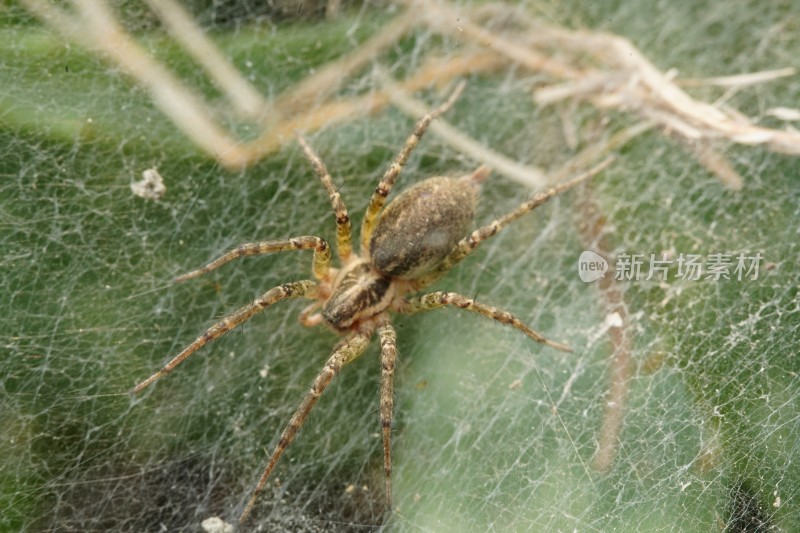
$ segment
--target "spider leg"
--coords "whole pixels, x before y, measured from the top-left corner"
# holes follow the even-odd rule
[[[582,183],[605,169],[613,160],[607,159],[600,164],[568,181],[560,183],[544,191],[538,193],[515,209],[485,226],[475,230],[468,236],[459,241],[450,254],[436,270],[415,280],[414,288],[418,290],[428,286],[438,280],[458,263],[477,248],[479,244],[495,235],[504,228],[521,217],[558,195]]]
[[[358,331],[339,342],[322,370],[313,383],[311,389],[304,399],[283,431],[279,441],[270,458],[269,462],[261,476],[258,483],[239,520],[240,524],[244,523],[252,509],[258,496],[263,489],[272,471],[285,450],[293,441],[297,432],[301,427],[320,396],[342,367],[351,362],[361,355],[368,345],[372,331]]]
[[[276,287],[265,293],[251,303],[219,321],[201,335],[192,343],[170,361],[160,370],[131,389],[133,393],[138,393],[151,384],[169,373],[191,355],[203,346],[230,331],[253,316],[275,303],[282,300],[300,297],[315,298],[317,285],[314,281],[306,280],[286,284]]]
[[[382,372],[380,402],[380,412],[383,437],[385,481],[386,489],[387,507],[390,511],[392,507],[392,491],[391,478],[392,474],[391,457],[391,434],[393,410],[394,378],[395,365],[397,356],[396,338],[396,332],[387,317],[379,326],[377,330],[381,344],[381,356]]]
[[[406,300],[399,311],[404,313],[411,314],[438,308],[449,305],[474,312],[497,321],[511,326],[522,332],[535,341],[567,353],[572,351],[569,346],[550,340],[533,330],[512,314],[503,310],[476,302],[475,300],[456,293],[438,291],[411,298]]]
[[[259,255],[290,250],[299,250],[314,249],[312,272],[317,279],[326,279],[329,275],[331,255],[328,243],[323,239],[313,236],[302,236],[295,238],[278,241],[266,241],[243,244],[233,249],[201,268],[182,275],[175,278],[176,283],[198,277],[211,271],[235,259],[246,256]]]
[[[313,327],[322,323],[323,319],[321,313],[317,312],[322,306],[322,301],[316,301],[304,309],[299,316],[299,322],[306,327]]]
[[[360,247],[363,258],[369,258],[369,245],[372,234],[380,218],[380,212],[402,168],[432,121],[445,112],[452,106],[463,90],[465,83],[461,82],[444,103],[431,112],[423,116],[416,124],[411,135],[407,139],[403,147],[395,157],[373,193],[362,223]]]
[[[296,136],[301,147],[306,157],[314,168],[328,194],[335,213],[337,230],[337,252],[342,262],[346,264],[349,260],[352,252],[351,237],[351,223],[348,211],[339,193],[335,188],[333,184],[332,179],[326,167],[320,158],[308,144],[304,138],[298,134]]]

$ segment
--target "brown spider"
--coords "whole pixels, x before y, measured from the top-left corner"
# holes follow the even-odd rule
[[[439,291],[412,297],[406,296],[433,284],[484,241],[521,216],[598,172],[598,168],[536,195],[511,212],[468,234],[477,202],[480,184],[491,171],[484,165],[462,178],[431,177],[411,187],[382,209],[400,171],[432,120],[450,108],[463,90],[463,82],[441,106],[418,121],[412,133],[383,176],[371,198],[361,227],[360,256],[352,252],[350,219],[346,208],[324,164],[302,137],[298,136],[299,143],[327,191],[336,217],[338,254],[342,268],[331,268],[331,252],[327,241],[315,236],[304,236],[282,241],[267,241],[243,244],[201,268],[178,277],[176,282],[195,278],[239,257],[291,250],[314,250],[312,272],[317,281],[306,280],[283,284],[268,291],[251,303],[213,325],[156,373],[134,387],[133,392],[137,393],[167,374],[197,350],[277,302],[292,298],[316,300],[300,314],[300,322],[308,327],[324,324],[343,336],[285,429],[240,519],[244,522],[280,457],[292,441],[321,394],[342,367],[359,357],[366,349],[373,333],[377,332],[381,343],[382,373],[380,401],[387,507],[391,510],[391,465],[390,440],[393,406],[393,380],[397,351],[395,330],[391,324],[389,311],[412,314],[450,305],[477,313],[518,329],[534,340],[562,351],[571,351],[568,346],[547,339],[531,329],[512,314],[455,293]]]

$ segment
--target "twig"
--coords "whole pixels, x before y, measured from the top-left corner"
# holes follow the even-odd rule
[[[744,180],[725,157],[713,148],[709,142],[702,140],[691,142],[685,140],[684,144],[689,148],[699,162],[710,172],[714,175],[726,186],[730,189],[736,191],[740,191],[744,185]]]
[[[341,86],[343,80],[365,66],[388,47],[393,44],[408,32],[414,25],[418,18],[415,13],[408,11],[395,18],[374,36],[363,43],[353,51],[335,60],[329,62],[277,97],[275,106],[284,117],[290,116],[303,111],[320,103]]]
[[[567,163],[563,164],[557,171],[551,173],[548,182],[552,183],[560,181],[582,168],[588,168],[591,164],[607,154],[612,153],[619,149],[633,139],[648,131],[654,127],[654,123],[648,121],[644,121],[624,129],[616,133],[607,139],[602,141],[591,144],[584,148],[570,159]]]
[[[349,55],[331,63],[281,95],[271,108],[235,70],[210,42],[174,1],[147,0],[188,50],[204,50],[195,55],[236,107],[263,116],[271,109],[281,109],[280,116],[274,112],[267,115],[266,129],[256,141],[241,143],[217,123],[206,101],[151,57],[120,26],[102,0],[72,0],[79,13],[73,14],[42,0],[23,0],[30,10],[55,29],[77,41],[103,52],[147,89],[156,105],[201,149],[215,156],[224,166],[237,167],[251,164],[280,147],[295,129],[309,130],[376,110],[385,105],[386,95],[377,94],[342,102],[309,107],[322,102],[347,78],[408,32],[421,19],[434,30],[477,43],[494,54],[566,82],[537,90],[536,99],[542,106],[567,98],[588,101],[599,107],[632,111],[691,142],[725,139],[739,144],[764,145],[777,152],[800,155],[800,132],[793,129],[779,130],[757,126],[740,113],[693,99],[680,88],[675,80],[658,70],[627,40],[619,36],[582,31],[572,31],[536,22],[517,10],[514,14],[515,29],[501,35],[479,26],[445,0],[423,4],[416,0],[403,0],[409,9]],[[708,79],[699,82],[736,87],[766,81],[795,72],[792,68]],[[703,150],[695,153],[700,162],[737,188],[734,168],[722,155]],[[495,68],[499,61],[475,54],[455,58],[447,64],[451,71],[474,72]],[[423,68],[408,80],[407,92],[447,77]],[[518,175],[512,166],[494,163],[500,171]],[[538,49],[557,49],[557,57]],[[586,57],[594,58],[595,63],[587,67]],[[476,147],[467,145],[467,152]]]
[[[224,132],[211,117],[201,97],[184,85],[165,68],[149,55],[122,29],[104,3],[96,0],[74,0],[79,10],[79,15],[72,15],[63,10],[41,0],[23,0],[27,7],[49,25],[77,42],[104,53],[147,89],[154,103],[194,142],[202,149],[223,161],[242,159],[241,147]]]
[[[226,95],[230,105],[242,115],[252,119],[263,119],[272,113],[272,107],[222,53],[195,22],[183,6],[173,0],[144,0],[165,24],[172,35],[205,71],[210,78]]]
[[[533,189],[542,189],[546,183],[546,177],[540,169],[533,167],[519,164],[511,159],[483,145],[473,138],[463,133],[442,118],[430,124],[429,130],[441,137],[444,141],[461,153],[466,154],[476,161],[484,164],[501,174]],[[393,104],[412,117],[422,117],[427,111],[425,105],[409,96],[382,70],[378,70],[377,74],[380,84]]]
[[[552,59],[532,49],[524,48],[505,38],[484,29],[472,22],[465,13],[458,13],[452,5],[446,2],[423,2],[419,0],[405,0],[399,3],[407,4],[409,10],[418,14],[433,31],[445,32],[457,37],[465,37],[482,46],[495,51],[532,70],[545,72],[558,78],[577,79],[584,75],[581,71],[563,63]]]
[[[684,78],[676,81],[678,84],[685,87],[692,87],[707,86],[711,85],[723,87],[740,87],[753,85],[762,83],[785,77],[794,76],[797,72],[796,68],[789,67],[787,68],[771,70],[727,76],[704,78]]]
[[[614,277],[614,262],[610,257],[610,251],[614,247],[608,242],[605,218],[593,198],[590,183],[583,191],[579,207],[582,218],[578,228],[586,249],[593,251],[604,258],[610,267],[605,276],[598,281],[599,290],[607,320],[611,354],[609,373],[609,384],[606,392],[604,413],[599,433],[593,465],[596,470],[606,472],[612,467],[621,437],[622,426],[627,408],[629,389],[629,382],[634,370],[632,351],[634,337],[622,291]]]
[[[272,129],[263,133],[259,138],[243,146],[239,153],[241,160],[227,160],[227,165],[235,167],[251,165],[265,156],[276,151],[287,142],[291,142],[295,131],[307,132],[314,131],[339,123],[352,120],[378,111],[389,103],[389,96],[384,92],[379,91],[372,94],[351,99],[331,102],[310,110],[303,114],[288,118],[279,123]],[[506,64],[504,60],[491,53],[477,53],[468,55],[462,55],[449,60],[432,61],[420,69],[412,76],[398,85],[406,92],[414,92],[423,88],[448,82],[453,79],[470,73],[490,71]]]
[[[432,29],[463,37],[494,51],[529,69],[574,82],[560,87],[561,95],[554,89],[539,95],[543,101],[561,98],[571,91],[573,96],[581,96],[601,107],[611,107],[635,112],[691,139],[710,139],[725,138],[734,143],[766,146],[776,152],[800,155],[800,131],[778,130],[760,127],[709,104],[694,99],[686,93],[668,76],[655,67],[631,42],[621,36],[584,31],[572,31],[542,24],[516,12],[515,22],[528,25],[525,36],[514,39],[482,29],[471,21],[468,14],[460,12],[445,0],[423,5],[417,0],[404,0],[410,8],[425,12],[425,21]],[[788,68],[777,71],[727,77],[726,83],[734,85],[764,81],[790,74]],[[576,67],[582,60],[562,56],[570,51],[594,58],[599,62],[596,67]],[[562,58],[550,57],[534,48],[538,46],[559,47]],[[520,43],[527,38],[529,44]]]

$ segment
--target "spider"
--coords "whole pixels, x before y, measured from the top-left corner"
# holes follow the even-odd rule
[[[352,250],[350,217],[326,167],[302,136],[297,136],[300,145],[327,192],[335,214],[337,251],[341,267],[331,267],[331,249],[324,239],[314,236],[302,236],[286,240],[242,244],[201,268],[177,277],[176,282],[202,276],[237,258],[291,250],[313,250],[312,272],[315,279],[287,283],[269,290],[249,304],[214,324],[157,372],[134,387],[132,393],[138,393],[171,371],[204,345],[218,338],[277,302],[296,297],[315,301],[300,313],[300,322],[306,326],[325,325],[343,337],[335,346],[332,353],[284,430],[239,520],[243,524],[279,459],[293,440],[322,393],[341,369],[364,353],[374,332],[379,336],[381,356],[380,420],[383,440],[385,485],[387,508],[391,510],[391,436],[395,363],[397,357],[396,332],[391,322],[390,313],[413,314],[447,306],[452,306],[474,312],[515,328],[537,342],[562,351],[571,351],[567,345],[548,340],[512,314],[453,292],[439,291],[413,296],[439,279],[486,240],[514,221],[560,193],[575,186],[597,172],[591,171],[537,194],[509,213],[469,233],[481,184],[491,171],[483,165],[461,178],[431,177],[410,187],[383,207],[402,168],[432,121],[451,107],[465,86],[462,82],[444,103],[420,119],[384,174],[372,196],[362,223],[359,255]]]

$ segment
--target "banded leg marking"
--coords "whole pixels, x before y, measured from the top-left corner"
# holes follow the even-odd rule
[[[292,442],[319,398],[334,377],[338,374],[342,367],[359,357],[366,350],[372,332],[356,332],[338,343],[333,353],[326,363],[323,369],[314,381],[310,390],[283,431],[280,438],[258,483],[239,520],[240,524],[244,523],[251,511],[260,493],[281,456]]]
[[[287,284],[276,287],[265,293],[250,304],[227,316],[207,330],[157,372],[131,389],[133,393],[138,393],[153,383],[171,372],[186,359],[206,344],[218,338],[273,304],[282,300],[300,297],[315,298],[317,285],[314,281],[306,280]]]
[[[314,249],[312,270],[316,279],[325,279],[329,274],[331,255],[329,245],[325,240],[314,236],[302,236],[286,240],[272,241],[265,241],[243,244],[233,249],[201,268],[182,275],[175,278],[176,283],[197,277],[210,272],[231,261],[241,257],[259,255],[294,250],[301,250]]]
[[[450,109],[464,89],[465,83],[461,82],[444,103],[434,110],[422,117],[416,124],[412,133],[407,139],[403,147],[395,157],[373,193],[362,224],[360,248],[363,258],[369,258],[369,245],[372,234],[380,218],[380,212],[398,176],[413,150],[417,145],[432,121]]]
[[[343,263],[347,263],[350,258],[352,252],[351,235],[351,223],[348,211],[340,194],[334,187],[331,176],[323,162],[302,136],[297,135],[298,141],[306,157],[314,168],[321,182],[325,188],[328,194],[335,214],[337,231],[337,252],[339,257]]]
[[[438,308],[448,305],[474,312],[504,324],[509,325],[522,332],[535,341],[564,352],[572,352],[571,348],[564,344],[549,340],[529,327],[513,314],[503,310],[477,302],[473,299],[456,293],[437,291],[406,300],[407,306],[401,311],[412,314]]]

